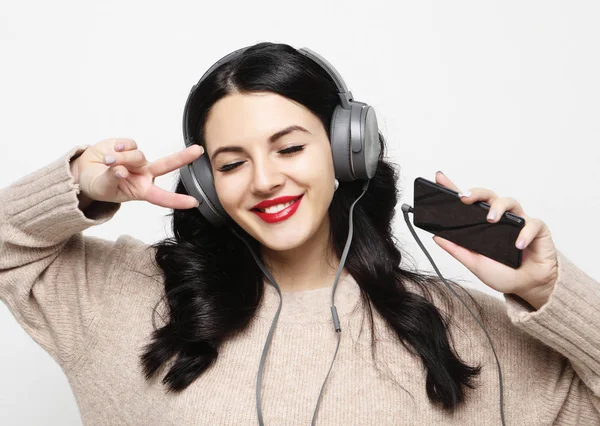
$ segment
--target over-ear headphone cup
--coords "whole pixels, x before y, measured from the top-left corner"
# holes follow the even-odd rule
[[[366,104],[357,102],[351,102],[351,109],[344,109],[340,104],[336,107],[332,116],[330,135],[336,179],[343,181],[352,181],[358,179],[371,179],[375,174],[378,163],[380,151],[379,133],[377,121],[374,109]],[[356,148],[360,148],[356,153],[352,151],[353,141]]]
[[[229,217],[222,206],[218,198],[215,187],[210,164],[205,155],[202,155],[189,165],[182,167],[180,175],[183,183],[188,193],[200,201],[199,209],[204,216],[215,226],[222,226],[228,221]]]
[[[341,181],[351,181],[355,179],[352,169],[351,157],[350,134],[350,116],[351,111],[345,109],[339,104],[334,110],[331,121],[330,128],[330,139],[335,173],[335,177]]]
[[[367,106],[366,113],[362,125],[364,157],[366,175],[365,179],[371,179],[375,174],[377,167],[381,150],[378,125],[375,112],[373,107]]]

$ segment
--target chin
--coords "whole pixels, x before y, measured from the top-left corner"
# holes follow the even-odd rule
[[[265,247],[273,251],[278,251],[283,252],[293,250],[301,246],[305,243],[308,238],[299,239],[290,236],[287,240],[283,239],[262,239],[258,241]]]
[[[253,236],[264,246],[274,251],[286,251],[295,249],[301,246],[308,241],[311,235],[310,229],[308,227],[287,227],[287,226],[280,229],[267,230],[261,229],[258,230],[258,235]]]
[[[252,217],[250,218],[245,217],[236,221],[245,231],[262,245],[271,250],[276,251],[283,251],[292,250],[301,246],[307,242],[316,231],[315,224],[310,221],[302,220],[301,217],[292,217],[286,220],[276,224],[263,223],[261,219]]]

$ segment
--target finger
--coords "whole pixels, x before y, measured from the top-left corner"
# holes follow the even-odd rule
[[[124,166],[120,165],[112,168],[113,169],[113,173],[117,179],[122,180],[120,179],[125,179],[129,176],[129,172],[127,168]]]
[[[163,189],[155,185],[151,185],[145,195],[144,199],[153,204],[163,207],[175,209],[187,209],[197,207],[198,202],[194,197],[186,195],[174,193]]]
[[[489,277],[500,276],[506,273],[509,268],[505,265],[493,259],[463,247],[457,244],[435,235],[433,238],[435,242],[457,260],[469,269],[474,275],[491,288],[497,291],[501,291],[498,287],[492,285],[489,280]],[[502,291],[504,292],[512,292],[510,291]]]
[[[104,164],[112,166],[119,165],[123,165],[128,168],[139,168],[149,164],[145,157],[142,151],[138,150],[134,150],[132,151],[116,152],[112,155],[110,154],[104,155]]]
[[[499,221],[503,214],[508,211],[519,216],[524,217],[525,213],[521,205],[514,198],[508,197],[498,197],[491,203],[488,216],[488,221],[493,222]],[[490,216],[494,211],[495,215],[495,219],[491,219]]]
[[[134,140],[130,139],[126,139],[120,138],[115,140],[113,149],[117,152],[124,151],[135,150],[138,148],[137,144]]]
[[[539,219],[526,217],[526,224],[521,231],[517,239],[514,243],[516,247],[522,250],[524,249],[544,230],[545,226],[544,222]],[[524,243],[522,247],[519,246],[519,243],[522,239]]]
[[[472,204],[477,201],[482,201],[486,202],[491,205],[498,197],[494,192],[488,189],[484,188],[472,188],[464,193],[459,193],[459,195],[465,204]]]
[[[450,255],[463,264],[473,272],[476,272],[478,263],[482,256],[474,251],[467,249],[453,242],[443,238],[439,236],[433,236],[432,239],[442,248],[450,254]]]
[[[185,165],[190,164],[204,153],[204,149],[201,145],[194,144],[180,151],[155,161],[150,164],[147,168],[151,175],[157,177],[178,169]]]
[[[123,166],[118,166],[114,167],[110,167],[103,172],[94,183],[94,188],[98,193],[105,194],[111,194],[119,184],[119,181],[127,177],[128,173],[127,169]],[[123,177],[119,177],[120,174]]]
[[[460,192],[460,189],[445,175],[440,171],[439,170],[436,174],[436,183],[458,192]]]

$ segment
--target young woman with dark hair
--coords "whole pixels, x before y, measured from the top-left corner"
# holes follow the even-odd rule
[[[335,298],[343,332],[338,353],[331,321],[331,288],[347,240],[350,207],[362,193],[363,181],[337,182],[329,139],[332,115],[339,101],[334,81],[321,66],[286,44],[260,43],[248,48],[241,56],[216,68],[199,86],[193,113],[197,145],[150,163],[134,140],[119,138],[73,148],[60,159],[12,184],[0,193],[0,296],[22,326],[63,368],[76,395],[85,424],[256,424],[256,381],[261,353],[280,299],[244,243],[226,228],[213,226],[196,208],[198,202],[179,181],[174,194],[154,186],[154,178],[179,168],[204,155],[210,163],[216,192],[236,231],[248,241],[282,289],[282,309],[264,367],[261,395],[265,424],[309,425],[334,352],[338,354],[322,393],[317,424],[500,424],[496,365],[486,336],[437,276],[401,265],[408,256],[391,232],[398,202],[398,168],[386,158],[386,141],[381,137],[377,171],[352,211],[353,235]],[[483,321],[494,342],[504,375],[506,424],[600,424],[600,286],[556,249],[543,221],[527,217],[514,199],[498,197],[488,189],[474,188],[463,202],[488,201],[499,216],[509,210],[528,219],[521,236],[525,239],[523,267],[517,271],[440,239],[435,241],[474,272],[487,285],[505,294],[506,305],[492,296],[452,283]],[[116,242],[81,235],[83,230],[108,221],[125,201],[140,200],[173,209],[173,237],[149,245],[124,234]],[[457,190],[449,178],[438,172],[436,182]]]

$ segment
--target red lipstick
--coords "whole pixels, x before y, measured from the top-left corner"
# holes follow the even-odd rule
[[[254,213],[264,221],[268,223],[274,223],[282,221],[290,217],[295,213],[299,206],[304,194],[300,196],[285,196],[263,201],[252,208],[251,211]],[[291,205],[275,213],[268,213],[256,209],[264,209],[274,205],[286,203],[290,201],[295,201]]]
[[[282,196],[273,199],[267,200],[265,200],[252,207],[252,209],[264,209],[271,206],[288,202],[296,199],[300,197],[298,196]]]

